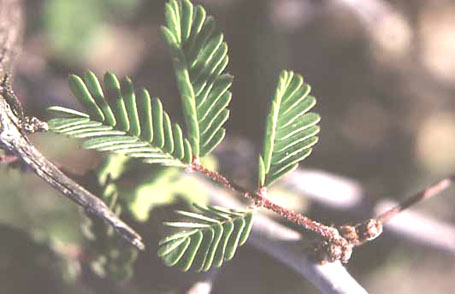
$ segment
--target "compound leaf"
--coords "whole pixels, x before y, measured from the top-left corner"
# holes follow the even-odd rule
[[[232,83],[232,76],[224,72],[228,62],[227,47],[222,34],[216,29],[213,18],[207,15],[203,7],[199,5],[195,6],[188,0],[177,1],[171,0],[166,5],[166,26],[162,26],[162,33],[170,49],[182,101],[186,127],[193,153],[196,158],[207,155],[221,142],[225,135],[225,130],[223,126],[229,115],[228,105],[231,99],[231,93],[229,89]]]
[[[88,72],[84,75],[85,81],[77,75],[70,75],[69,80],[70,88],[88,113],[84,113],[61,107],[50,107],[51,112],[62,114],[64,118],[56,118],[49,121],[50,130],[73,137],[87,139],[83,144],[83,148],[122,153],[131,157],[140,158],[149,163],[159,163],[165,165],[183,166],[192,163],[191,147],[187,139],[183,137],[179,124],[172,123],[168,115],[163,109],[161,101],[157,98],[151,98],[147,90],[143,89],[136,91],[130,79],[126,77],[120,81],[114,74],[107,72],[104,77],[105,95],[97,77],[92,72]]]
[[[302,76],[290,71],[283,71],[280,75],[275,95],[272,101],[266,123],[266,132],[263,147],[263,152],[259,159],[259,166],[258,170],[259,182],[259,187],[269,186],[284,175],[297,167],[299,162],[306,158],[311,152],[311,147],[317,143],[318,139],[317,135],[320,129],[317,125],[320,120],[320,115],[308,111],[316,104],[316,100],[313,96],[309,95],[311,87],[305,83]]]
[[[181,211],[176,212],[190,220],[186,222],[185,221],[165,223],[165,225],[183,228],[184,230],[163,238],[159,243],[160,247],[158,254],[168,266],[176,266],[183,271],[188,271],[191,267],[197,271],[207,271],[214,266],[219,268],[224,261],[232,259],[238,247],[244,244],[250,233],[253,221],[254,211],[250,210],[245,211],[237,210],[231,210],[219,207],[199,205],[194,204],[194,207],[200,211],[200,213]]]

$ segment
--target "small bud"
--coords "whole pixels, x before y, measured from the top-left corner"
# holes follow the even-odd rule
[[[343,263],[348,263],[352,255],[352,248],[353,248],[351,244],[347,242],[340,242],[342,243],[331,241],[327,241],[325,240],[320,243],[316,249],[316,256],[318,260],[322,264],[329,262],[334,262],[339,260]]]
[[[382,223],[379,221],[375,219],[370,219],[368,220],[357,227],[357,232],[360,237],[360,241],[363,242],[370,241],[378,237],[382,232]]]
[[[345,225],[339,228],[339,230],[338,230],[342,237],[344,237],[348,242],[353,244],[357,243],[359,239],[359,234],[358,236],[355,226]]]

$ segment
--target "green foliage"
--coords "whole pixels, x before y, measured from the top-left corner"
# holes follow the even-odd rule
[[[107,72],[104,77],[104,91],[94,73],[87,72],[83,79],[75,75],[69,76],[69,85],[74,95],[85,109],[86,113],[62,107],[51,107],[50,110],[64,116],[49,121],[49,126],[52,131],[74,137],[87,139],[83,144],[83,148],[115,152],[142,159],[145,163],[158,163],[164,165],[191,166],[193,160],[207,155],[221,142],[225,135],[223,125],[229,117],[228,105],[231,99],[232,76],[224,72],[228,63],[227,46],[223,39],[223,34],[216,29],[214,21],[200,5],[195,6],[188,0],[169,0],[166,6],[166,26],[162,26],[162,32],[170,49],[182,102],[188,140],[183,137],[180,125],[171,122],[167,113],[163,111],[161,101],[157,98],[151,99],[146,89],[135,90],[129,77],[119,81],[115,75]],[[304,83],[302,76],[289,71],[283,71],[279,79],[275,95],[272,101],[266,124],[263,152],[259,157],[259,188],[270,186],[277,180],[298,166],[299,162],[308,156],[317,140],[319,115],[308,111],[316,104],[316,99],[310,95],[310,86]],[[166,225],[185,229],[161,240],[158,254],[167,266],[176,266],[185,272],[192,268],[198,271],[207,271],[211,268],[221,266],[224,260],[232,259],[237,248],[245,243],[251,230],[254,210],[231,210],[219,207],[194,204],[199,213],[180,211],[176,212],[190,221],[171,222]],[[168,169],[158,176],[154,174],[155,182],[142,183],[136,188],[135,199],[129,202],[130,213],[140,221],[147,220],[151,205],[172,202],[177,192],[170,187],[175,178],[175,169]],[[116,197],[117,192],[111,181],[114,176],[122,173],[122,168],[101,169],[98,175],[98,181],[103,199],[109,203],[114,212],[120,213],[121,205]],[[102,272],[112,271],[110,275],[119,274],[118,269],[125,269],[116,263],[118,251],[107,249],[107,255],[101,255],[95,268]],[[111,234],[104,226],[93,230],[110,244]],[[198,193],[197,186],[189,182],[184,184],[187,191],[190,186],[193,193]],[[135,259],[133,255],[128,256],[127,260]],[[119,277],[128,273],[120,271]],[[184,190],[182,194],[190,194]]]
[[[224,72],[228,63],[227,46],[223,39],[223,34],[216,29],[213,17],[207,16],[204,8],[199,5],[195,6],[188,0],[179,1],[171,0],[166,5],[166,19],[167,25],[162,27],[162,32],[170,49],[183,105],[183,109],[188,135],[195,157],[201,157],[209,153],[221,142],[225,135],[225,130],[222,126],[228,118],[229,114],[227,107],[231,99],[231,93],[229,89],[232,83],[232,76]]]
[[[304,83],[303,77],[290,71],[283,71],[280,75],[276,92],[271,104],[266,124],[266,132],[264,140],[262,156],[259,156],[259,183],[260,187],[269,186],[274,182],[297,167],[299,162],[309,156],[312,150],[311,147],[317,143],[318,139],[316,136],[320,130],[317,124],[320,120],[320,115],[308,111],[316,104],[316,100],[313,96],[309,95],[311,88],[308,84]]]
[[[63,55],[69,55],[76,56],[80,61],[80,56],[84,56],[88,50],[89,44],[93,39],[96,34],[96,29],[102,22],[101,8],[90,0],[71,1],[59,0],[51,0],[46,2],[44,9],[45,16],[44,19],[45,25],[51,41],[51,46],[59,53]],[[77,41],[73,36],[78,36]]]
[[[118,281],[130,279],[133,273],[133,265],[137,257],[138,252],[136,248],[128,244],[114,232],[113,228],[101,220],[97,218],[89,216],[85,216],[85,221],[82,225],[82,231],[87,240],[87,249],[90,253],[91,258],[90,263],[92,270],[98,275],[102,277],[106,277],[114,281]],[[107,203],[110,209],[119,217],[125,204],[118,197],[119,193],[115,181],[120,176],[124,169],[125,157],[116,155],[118,156],[109,156],[100,166],[94,175],[89,176],[91,180],[96,179],[92,186],[99,198]]]
[[[49,121],[49,127],[51,131],[67,135],[71,137],[89,139],[83,143],[83,148],[122,153],[128,156],[142,159],[148,163],[159,163],[164,165],[181,166],[191,163],[192,158],[190,145],[187,139],[183,138],[181,129],[179,125],[171,122],[167,113],[163,111],[161,101],[157,98],[151,99],[147,91],[143,88],[135,92],[130,78],[123,78],[120,83],[115,75],[109,72],[104,75],[104,93],[98,80],[92,72],[87,72],[84,77],[84,81],[74,74],[69,77],[69,85],[74,95],[88,112],[82,113],[71,109],[60,107],[52,107],[48,109],[64,116],[63,118],[56,118]]]
[[[58,56],[63,57],[70,62],[78,63],[92,51],[91,49],[96,46],[99,41],[99,37],[106,28],[106,23],[116,10],[122,13],[116,13],[115,18],[123,18],[127,15],[132,15],[134,11],[139,5],[139,0],[133,0],[126,1],[122,0],[80,0],[76,1],[60,0],[49,0],[44,2],[44,14],[43,21],[49,40],[49,44]]]
[[[172,222],[164,223],[168,226],[186,229],[160,240],[160,247],[158,254],[166,265],[171,266],[176,266],[183,271],[187,271],[192,267],[198,271],[208,271],[212,266],[219,267],[222,265],[223,261],[232,259],[238,246],[242,246],[246,241],[250,233],[253,222],[254,211],[231,210],[220,207],[210,206],[206,206],[194,204],[194,207],[204,214],[182,211],[177,211],[177,213],[190,219],[190,222]]]

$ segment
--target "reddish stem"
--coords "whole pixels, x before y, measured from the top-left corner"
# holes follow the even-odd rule
[[[266,187],[261,187],[256,193],[251,193],[242,187],[215,171],[210,170],[201,165],[196,158],[191,165],[190,168],[201,173],[227,188],[239,193],[244,197],[254,201],[255,206],[265,208],[274,212],[290,221],[318,234],[326,240],[319,244],[316,250],[319,261],[323,262],[340,260],[344,263],[348,262],[351,256],[353,247],[362,245],[378,237],[382,232],[382,223],[387,221],[397,214],[424,199],[432,197],[449,187],[455,180],[455,175],[438,182],[381,215],[375,219],[370,219],[356,225],[342,225],[339,229],[319,223],[307,217],[274,203],[266,198],[267,191]]]
[[[201,173],[229,189],[237,192],[241,194],[246,198],[253,200],[256,206],[265,208],[272,211],[294,223],[300,225],[309,230],[317,233],[327,240],[337,240],[340,236],[337,229],[332,227],[327,226],[312,220],[309,218],[293,211],[285,208],[271,201],[264,197],[267,193],[266,188],[261,188],[257,193],[251,193],[242,187],[215,171],[210,170],[201,165],[197,161],[193,161],[191,168]]]
[[[337,240],[340,236],[337,229],[333,227],[330,227],[315,221],[307,217],[293,211],[285,208],[274,203],[263,196],[263,194],[266,194],[266,189],[262,188],[258,193],[256,193],[251,197],[255,202],[258,207],[262,207],[272,211],[294,223],[302,226],[308,230],[318,233],[319,235],[328,240]]]
[[[193,160],[193,162],[190,167],[191,169],[199,172],[210,178],[216,182],[231,190],[238,192],[243,194],[248,193],[244,188],[236,184],[232,181],[215,171],[210,170],[201,165],[197,160]]]
[[[396,215],[402,211],[417,203],[421,201],[432,197],[438,194],[448,188],[451,184],[455,183],[455,175],[444,179],[428,187],[424,190],[412,196],[401,203],[395,207],[378,216],[376,219],[383,223],[387,222]]]

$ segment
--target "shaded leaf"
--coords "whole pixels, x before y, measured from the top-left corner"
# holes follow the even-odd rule
[[[253,219],[254,211],[250,210],[245,211],[228,209],[221,207],[217,207],[194,204],[194,207],[202,213],[181,211],[177,211],[177,213],[192,220],[188,222],[175,222],[165,223],[165,225],[184,228],[188,230],[181,231],[164,238],[159,242],[160,247],[158,254],[163,260],[166,265],[175,266],[186,272],[192,267],[198,271],[207,271],[214,266],[219,267],[222,265],[223,261],[232,259],[238,247],[245,243],[251,230]]]

